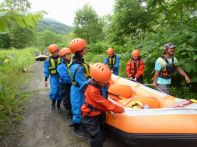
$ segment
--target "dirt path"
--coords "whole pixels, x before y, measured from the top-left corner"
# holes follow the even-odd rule
[[[28,87],[26,87],[26,90],[34,91],[31,99],[26,105],[26,111],[24,115],[24,119],[21,123],[18,128],[20,136],[19,139],[14,141],[10,146],[8,142],[8,146],[31,147],[85,147],[89,147],[88,139],[87,137],[82,139],[75,137],[72,133],[72,129],[66,125],[65,115],[64,111],[60,113],[56,112],[51,112],[49,106],[50,106],[50,102],[48,98],[48,90],[44,88],[44,81],[42,69],[42,62],[36,62],[33,67],[33,76]],[[104,145],[104,147],[116,147],[125,146],[111,138],[107,138],[107,140]]]

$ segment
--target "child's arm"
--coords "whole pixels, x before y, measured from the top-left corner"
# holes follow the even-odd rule
[[[120,61],[120,57],[116,55],[116,62],[114,66],[114,68],[119,68]]]
[[[128,77],[130,78],[132,76],[130,72],[130,64],[131,60],[130,59],[127,63],[126,68],[126,72]]]
[[[91,93],[91,96],[92,100],[98,104],[98,107],[101,107],[98,109],[102,109],[104,111],[111,111],[117,113],[121,113],[123,112],[123,108],[117,105],[116,105],[102,96],[99,90],[97,90],[93,88],[89,88],[86,92],[87,93]]]
[[[144,72],[145,65],[143,60],[140,60],[140,65],[139,69],[138,69],[136,74],[136,78],[138,78],[145,73]]]
[[[48,83],[47,80],[49,76],[49,67],[50,65],[49,60],[45,60],[44,63],[44,69],[45,81],[44,79],[45,83],[45,87],[48,87]]]
[[[107,66],[108,62],[108,57],[105,57],[104,60],[104,64],[106,64]]]
[[[67,70],[66,66],[62,66],[62,64],[60,64],[59,66],[58,64],[57,70],[63,82],[63,84],[71,84],[72,81],[71,80],[70,76],[68,72],[68,68]]]

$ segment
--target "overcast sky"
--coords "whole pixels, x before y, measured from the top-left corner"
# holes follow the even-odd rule
[[[75,13],[78,9],[83,7],[83,5],[88,3],[90,5],[95,9],[98,15],[101,16],[108,14],[112,14],[113,10],[114,0],[30,0],[30,1],[32,4],[32,11],[38,11],[43,10],[49,13],[44,17],[46,17],[55,19],[65,24],[72,26],[74,20],[75,14]]]

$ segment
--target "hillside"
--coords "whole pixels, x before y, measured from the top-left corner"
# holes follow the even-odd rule
[[[55,20],[46,18],[43,19],[43,20],[38,23],[38,31],[51,31],[56,33],[65,34],[69,33],[72,29],[72,27],[64,24]]]

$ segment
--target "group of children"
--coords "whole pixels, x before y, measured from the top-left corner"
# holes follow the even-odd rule
[[[86,63],[83,58],[86,53],[86,47],[87,45],[84,39],[79,38],[72,40],[69,44],[69,48],[64,48],[59,51],[58,45],[53,44],[48,47],[49,51],[51,55],[44,63],[45,86],[49,86],[47,80],[50,75],[50,88],[51,88],[49,96],[51,100],[51,110],[54,111],[56,107],[59,112],[61,111],[60,105],[63,98],[63,104],[65,108],[67,117],[67,122],[69,126],[73,126],[74,132],[77,136],[82,137],[87,133],[90,137],[90,143],[92,147],[102,146],[104,139],[103,131],[103,127],[105,115],[104,111],[111,111],[119,113],[123,113],[123,108],[112,103],[107,99],[107,89],[108,83],[111,78],[111,72],[110,68],[106,65],[102,63],[97,63],[91,66]],[[71,62],[71,53],[74,54]]]
[[[131,57],[127,63],[126,68],[126,72],[128,76],[129,79],[138,82],[143,83],[143,77],[145,65],[143,60],[140,56],[140,50],[138,49],[134,49],[131,54]],[[108,57],[107,56],[104,60],[104,64],[108,65],[113,74],[118,75],[119,66],[120,64],[120,60],[119,56],[114,53],[114,49],[113,48],[109,48],[107,51]]]
[[[90,137],[90,141],[91,147],[102,147],[104,139],[104,131],[105,111],[111,111],[117,113],[121,113],[124,111],[122,107],[114,104],[107,99],[107,90],[112,73],[118,75],[118,71],[120,60],[119,56],[115,54],[113,48],[109,48],[107,51],[108,57],[104,59],[104,63],[96,63],[93,65],[89,65],[85,62],[83,57],[86,53],[87,44],[85,40],[80,38],[72,40],[69,44],[69,48],[64,48],[60,50],[56,44],[51,44],[48,48],[51,55],[44,63],[45,86],[49,86],[47,80],[50,75],[50,92],[49,97],[51,100],[51,110],[53,111],[57,108],[58,111],[62,111],[60,105],[62,100],[66,111],[67,121],[68,125],[74,128],[74,132],[77,136],[82,137],[87,133]],[[143,83],[143,76],[145,64],[140,56],[140,49],[134,49],[131,54],[131,58],[128,62],[126,68],[126,72],[130,80],[133,80],[137,82]],[[73,54],[72,61],[71,58],[71,54]]]

